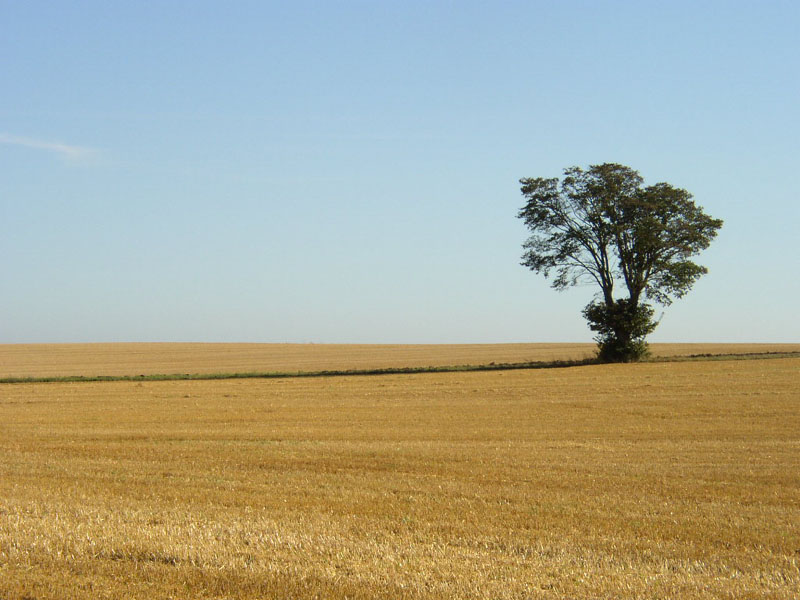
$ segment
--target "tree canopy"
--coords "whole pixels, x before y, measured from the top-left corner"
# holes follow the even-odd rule
[[[519,181],[526,202],[518,214],[532,234],[523,245],[522,265],[553,279],[552,286],[559,291],[588,280],[597,284],[602,302],[591,302],[583,312],[593,331],[597,331],[601,357],[610,360],[636,360],[646,351],[644,337],[654,330],[653,310],[644,300],[666,305],[686,294],[707,269],[690,259],[708,247],[723,222],[709,216],[693,202],[691,194],[665,182],[644,187],[640,173],[624,165],[607,163],[583,169],[575,167],[565,169],[563,178],[524,178]],[[627,297],[615,298],[616,289],[623,289]]]

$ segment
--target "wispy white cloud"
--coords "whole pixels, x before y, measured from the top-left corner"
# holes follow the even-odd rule
[[[13,135],[0,132],[0,144],[13,145],[42,150],[51,152],[68,161],[84,161],[96,156],[97,150],[91,148],[67,144],[63,143]]]

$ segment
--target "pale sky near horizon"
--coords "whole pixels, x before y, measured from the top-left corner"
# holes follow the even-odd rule
[[[555,293],[547,280],[518,265],[526,232],[516,214],[521,204],[519,177],[559,176],[564,167],[617,161],[637,169],[649,184],[664,180],[690,191],[709,214],[726,222],[717,239],[697,260],[711,270],[687,297],[666,308],[653,342],[800,342],[797,178],[800,162],[800,2],[376,2],[21,2],[0,0],[0,342],[175,341],[422,343],[592,341],[580,311],[595,295],[591,286]]]

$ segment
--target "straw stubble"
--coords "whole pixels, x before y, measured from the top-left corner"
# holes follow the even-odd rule
[[[793,598],[800,588],[800,359],[790,359],[597,366],[551,370],[300,379],[7,385],[0,388],[0,598],[252,598],[275,597],[374,598],[596,598],[600,597]]]

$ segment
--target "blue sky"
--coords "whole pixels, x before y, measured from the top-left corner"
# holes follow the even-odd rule
[[[699,260],[711,270],[688,296],[667,308],[652,342],[800,342],[797,175],[800,171],[800,4],[793,2],[113,2],[0,2],[0,313],[0,342],[161,341],[327,342],[403,343],[592,341],[579,310],[594,297],[591,286],[557,294],[544,279],[518,265],[526,232],[515,214],[523,202],[517,181],[520,177],[559,176],[564,166],[619,162],[638,169],[648,184],[664,180],[689,190],[709,214],[726,220],[718,238]]]

